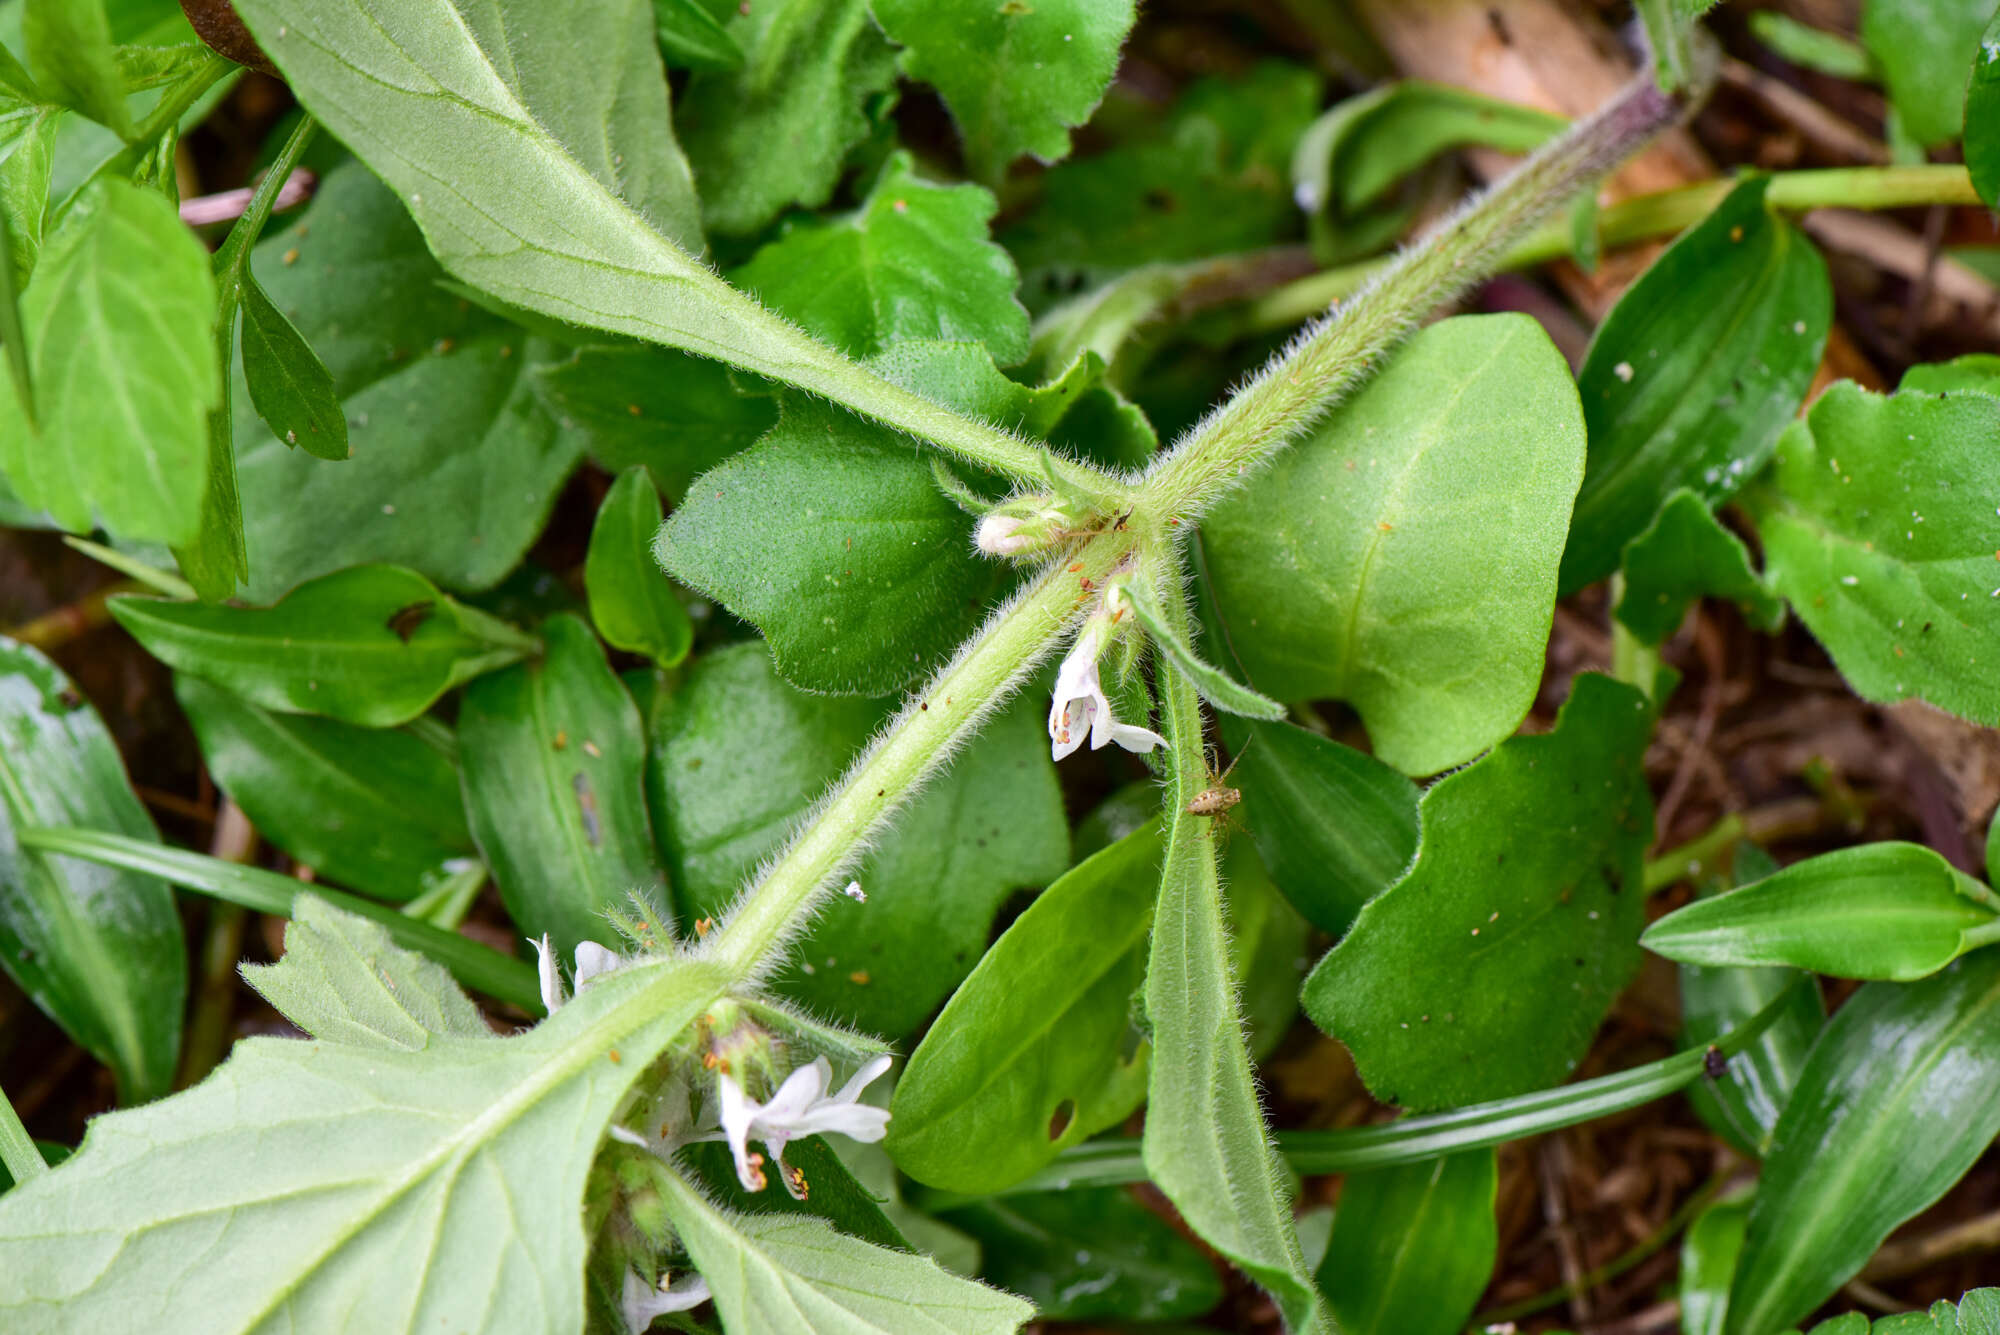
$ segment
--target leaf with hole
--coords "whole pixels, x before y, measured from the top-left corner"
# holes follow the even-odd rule
[[[417,717],[450,688],[519,659],[536,648],[534,639],[494,618],[448,598],[417,573],[390,565],[355,567],[307,582],[270,607],[250,608],[121,596],[110,603],[115,618],[152,654],[177,670],[204,678],[265,709],[316,714],[369,727],[393,727]]]
[[[19,846],[16,836],[27,825],[67,825],[109,831],[156,843],[159,835],[129,784],[114,741],[98,714],[41,651],[0,640],[0,859],[0,962],[23,991],[76,1041],[116,1072],[122,1101],[138,1102],[164,1095],[172,1086],[187,991],[187,965],[181,924],[169,886],[150,876],[38,852]]]

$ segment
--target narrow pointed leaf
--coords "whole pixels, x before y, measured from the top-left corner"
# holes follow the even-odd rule
[[[1682,1242],[1679,1290],[1683,1335],[1723,1335],[1730,1287],[1742,1247],[1751,1202],[1743,1194],[1711,1203],[1694,1221]]]
[[[1484,1148],[1416,1164],[1350,1175],[1344,1183],[1328,1247],[1317,1273],[1318,1284],[1342,1330],[1401,1335],[1458,1335],[1490,1280],[1497,1255],[1498,1233],[1494,1210],[1497,1175],[1495,1152]]]
[[[1284,718],[1286,712],[1283,705],[1236,681],[1218,667],[1201,659],[1193,647],[1180,636],[1161,614],[1150,592],[1137,580],[1120,586],[1119,598],[1126,603],[1156,644],[1194,684],[1201,696],[1216,708],[1231,713],[1268,722]]]
[[[393,566],[358,566],[308,582],[269,608],[242,608],[129,597],[113,599],[112,612],[148,651],[177,669],[209,680],[269,710],[320,714],[369,727],[399,726],[420,714],[448,688],[520,658],[535,647],[534,640],[503,623],[443,596],[429,581],[411,571]]]
[[[47,657],[27,646],[0,640],[0,963],[29,996],[80,1044],[115,1070],[124,1101],[143,1101],[168,1092],[178,1058],[187,980],[182,928],[169,887],[152,876],[49,855],[20,846],[19,833],[28,826],[61,824],[117,833],[157,845],[158,835],[127,780],[116,746],[99,716]]]
[[[646,468],[636,465],[622,472],[600,505],[588,546],[584,575],[592,621],[605,640],[615,648],[646,655],[665,669],[685,659],[692,643],[694,625],[651,552],[663,515],[658,492]]]
[[[242,357],[250,398],[259,415],[279,439],[320,459],[339,461],[349,456],[347,422],[327,368],[289,319],[274,305],[252,275],[245,273],[242,289]]]

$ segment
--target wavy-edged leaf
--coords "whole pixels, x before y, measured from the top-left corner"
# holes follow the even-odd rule
[[[1978,951],[1919,983],[1867,983],[1833,1016],[1813,1049],[1777,1127],[1759,1185],[1729,1301],[1727,1335],[1774,1335],[1809,1313],[1855,1274],[1894,1228],[1942,1196],[1986,1149],[2000,1130],[2000,951]]]
[[[1668,499],[1647,529],[1626,546],[1621,560],[1626,585],[1613,614],[1643,643],[1655,646],[1677,630],[1690,604],[1703,597],[1718,596],[1734,602],[1754,628],[1771,633],[1784,624],[1785,602],[1768,589],[1751,566],[1749,554],[1742,541],[1717,522],[1707,502],[1692,490],[1682,489]]]
[[[423,713],[445,690],[518,659],[535,649],[536,641],[502,622],[443,596],[427,579],[405,568],[382,565],[355,567],[307,582],[269,608],[246,608],[123,596],[111,601],[112,614],[151,654],[179,670],[207,679],[260,706],[284,712],[313,713],[369,727],[395,727]]]
[[[1922,845],[1889,841],[1841,849],[1796,863],[1767,878],[1719,896],[1700,899],[1654,922],[1641,938],[1641,944],[1670,959],[1690,964],[1745,966],[1780,965],[1838,977],[1908,981],[1932,974],[1965,952],[2000,937],[2000,913],[1992,892]]]
[[[1560,588],[1565,595],[1617,570],[1624,546],[1646,530],[1663,504],[1679,489],[1690,489],[1711,507],[1738,491],[1767,461],[1780,431],[1795,413],[1815,373],[1830,326],[1832,301],[1825,263],[1802,232],[1766,207],[1767,177],[1744,181],[1652,264],[1601,324],[1577,380],[1589,435],[1589,456],[1561,569]]]
[[[363,1033],[366,1043],[248,1038],[203,1084],[162,1102],[93,1120],[82,1148],[63,1168],[0,1198],[0,1319],[23,1335],[144,1322],[152,1331],[215,1335],[270,1329],[431,1329],[571,1335],[583,1321],[586,1238],[579,1204],[603,1125],[652,1057],[711,1002],[725,982],[711,967],[679,960],[624,969],[596,981],[547,1022],[513,1038],[428,1033],[420,1050],[388,1046],[379,1033]],[[383,1002],[374,995],[325,998],[352,1013],[344,1032],[367,1031]],[[339,914],[322,921],[348,936]]]
[[[605,640],[615,648],[646,655],[662,667],[672,667],[685,658],[693,642],[693,623],[651,554],[653,542],[664,516],[657,490],[645,467],[635,465],[621,474],[600,503],[587,550],[584,575],[592,621]]]
[[[1314,433],[1226,498],[1203,524],[1204,548],[1219,610],[1252,684],[1281,699],[1333,697],[1354,703],[1368,727],[1376,755],[1410,774],[1432,773],[1469,760],[1515,730],[1541,681],[1558,564],[1584,454],[1583,422],[1566,363],[1538,325],[1519,314],[1449,319],[1416,335],[1378,377]]]
[[[116,746],[97,713],[41,651],[0,640],[0,965],[78,1043],[114,1069],[124,1101],[144,1101],[169,1091],[178,1057],[187,986],[186,956],[181,924],[169,886],[150,876],[25,849],[16,840],[24,826],[59,824],[114,832],[157,844],[158,836],[126,777]]]
[[[644,725],[631,698],[608,664],[598,639],[581,620],[565,613],[542,625],[546,650],[540,658],[485,677],[466,691],[459,714],[460,761],[468,820],[516,926],[530,938],[550,934],[565,958],[585,939],[617,947],[619,939],[604,910],[627,907],[635,893],[664,910],[669,888],[654,845],[643,786],[647,752]]]
[[[1637,689],[1598,674],[1580,674],[1551,734],[1511,738],[1478,763],[1433,784],[1419,804],[1423,837],[1414,863],[1399,881],[1363,907],[1352,931],[1317,964],[1302,993],[1306,1013],[1353,1052],[1361,1077],[1380,1099],[1413,1108],[1438,1108],[1521,1092],[1557,1081],[1581,1058],[1610,1003],[1639,965],[1638,930],[1643,919],[1642,858],[1652,835],[1652,810],[1641,761],[1652,730],[1652,708]]]
[[[451,759],[407,731],[361,727],[325,718],[268,711],[200,677],[178,673],[174,690],[194,729],[209,771],[267,839],[323,878],[398,903],[413,898],[477,855],[466,824],[456,767]]]
[[[1135,17],[1135,0],[1039,0],[1035,4],[995,5],[979,0],[871,0],[873,11],[890,37],[906,48],[901,59],[905,73],[938,89],[958,126],[972,175],[997,181],[1008,163],[1026,152],[1050,163],[1069,155],[1070,129],[1088,120],[1117,69],[1120,49]]]

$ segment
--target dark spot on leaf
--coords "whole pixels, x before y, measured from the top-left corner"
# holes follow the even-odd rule
[[[594,848],[601,845],[601,831],[597,800],[587,774],[580,771],[573,775],[572,784],[587,839]]]
[[[1704,1054],[1704,1075],[1711,1080],[1720,1080],[1728,1071],[1728,1059],[1717,1046],[1709,1045]]]
[[[1171,213],[1177,211],[1180,203],[1173,193],[1163,188],[1156,187],[1148,191],[1144,197],[1144,201],[1148,208],[1161,213]]]
[[[407,645],[413,634],[433,613],[436,605],[435,600],[423,600],[401,607],[387,619],[386,625]]]
[[[74,710],[82,707],[84,702],[81,696],[71,687],[66,686],[58,692],[56,697],[57,703],[65,710]]]
[[[1616,895],[1620,894],[1624,887],[1624,879],[1622,871],[1616,864],[1607,863],[1601,868],[1601,873],[1611,894]]]

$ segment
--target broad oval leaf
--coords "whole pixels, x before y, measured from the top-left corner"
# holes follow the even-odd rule
[[[1055,162],[1070,153],[1069,129],[1088,120],[1117,69],[1120,49],[1135,17],[1135,0],[1041,0],[1031,5],[990,5],[977,0],[872,0],[872,10],[890,37],[906,48],[901,61],[906,73],[937,88],[957,124],[973,176],[997,181],[1010,161],[1027,152],[1044,162]]]
[[[409,973],[340,914],[321,919],[369,956],[373,967],[328,975],[369,994],[313,988],[325,1007],[311,1022],[325,1026],[341,1010],[354,1041],[247,1038],[202,1085],[146,1107],[94,1119],[79,1152],[57,1171],[0,1196],[0,1322],[24,1335],[127,1326],[136,1318],[162,1334],[229,1335],[271,1329],[448,1329],[523,1335],[572,1335],[583,1323],[587,1241],[580,1201],[603,1128],[636,1076],[726,985],[715,969],[685,959],[627,968],[598,980],[544,1024],[513,1038],[430,1031],[414,1051],[382,1032],[382,976],[401,988]],[[236,1259],[227,1266],[212,1263],[222,1247]]]
[[[1914,697],[1986,725],[2000,723],[2000,618],[1992,613],[2000,572],[1993,553],[2000,548],[1999,495],[1979,481],[1993,477],[1992,442],[2000,433],[2000,398],[1981,392],[1935,393],[1904,390],[1885,398],[1843,381],[1819,397],[1807,417],[1784,432],[1769,481],[1750,496],[1765,549],[1767,576],[1829,652],[1843,675],[1860,695],[1880,703]]]
[[[1343,1185],[1328,1247],[1317,1273],[1318,1284],[1342,1330],[1359,1335],[1458,1335],[1490,1280],[1497,1256],[1498,1230],[1494,1212],[1497,1180],[1496,1153],[1488,1147],[1420,1163],[1348,1175]]]
[[[1420,803],[1423,839],[1409,872],[1363,908],[1351,932],[1315,966],[1302,995],[1308,1017],[1347,1045],[1368,1088],[1384,1101],[1423,1110],[1493,1099],[1555,1083],[1581,1058],[1609,1005],[1639,965],[1638,928],[1643,919],[1642,855],[1652,836],[1652,811],[1641,762],[1653,725],[1648,701],[1636,689],[1598,674],[1581,674],[1551,734],[1512,738],[1478,763],[1433,784]]]
[[[1703,220],[1674,243],[1621,298],[1594,338],[1577,382],[1588,427],[1589,457],[1561,570],[1564,595],[1616,571],[1625,545],[1646,530],[1663,504],[1679,489],[1689,488],[1711,507],[1735,492],[1764,465],[1779,432],[1796,411],[1817,369],[1831,321],[1832,299],[1825,263],[1804,235],[1765,206],[1768,177],[1742,182]]]
[[[1716,596],[1732,600],[1755,628],[1771,633],[1784,624],[1785,604],[1758,578],[1743,542],[1716,520],[1708,503],[1692,490],[1682,489],[1668,499],[1647,529],[1626,546],[1621,560],[1626,587],[1615,608],[1616,619],[1646,645],[1657,645],[1677,630],[1690,604],[1703,597]]]
[[[1432,773],[1469,760],[1510,733],[1525,714],[1541,678],[1560,554],[1584,454],[1583,424],[1565,362],[1538,325],[1523,315],[1454,318],[1418,333],[1377,378],[1310,437],[1221,503],[1204,523],[1204,546],[1221,616],[1253,685],[1281,699],[1333,697],[1352,702],[1367,723],[1376,754],[1409,774]]]
[[[138,1102],[164,1095],[172,1087],[188,985],[182,926],[168,885],[152,877],[24,849],[15,837],[26,826],[61,825],[106,830],[157,843],[158,834],[128,783],[116,746],[101,720],[54,664],[36,649],[0,639],[0,965],[78,1043],[114,1069],[123,1101]]]
[[[266,838],[325,879],[395,903],[413,898],[477,855],[465,818],[454,761],[420,738],[399,730],[363,728],[329,719],[267,711],[197,676],[177,674],[174,690],[194,729],[207,767]]]
[[[1961,131],[1967,76],[1993,11],[1983,0],[1869,0],[1861,6],[1860,37],[1878,65],[1904,134],[1926,149],[1958,138]]]
[[[640,715],[588,627],[572,615],[558,615],[543,625],[544,656],[483,678],[466,691],[458,720],[465,805],[471,827],[516,926],[528,937],[550,934],[566,959],[584,939],[616,947],[621,943],[604,910],[627,907],[635,894],[662,910],[669,908],[666,879],[655,848],[644,795],[646,739]]]
[[[534,640],[502,622],[447,598],[416,572],[393,566],[354,567],[307,582],[267,608],[244,608],[126,596],[111,600],[116,619],[151,653],[178,670],[209,680],[260,706],[282,712],[313,713],[369,727],[394,727],[417,717],[450,687],[519,659],[536,647]]]
[[[1729,1063],[1723,1076],[1695,1083],[1688,1091],[1689,1101],[1706,1124],[1749,1156],[1761,1157],[1825,1019],[1824,1002],[1817,987],[1803,984],[1799,971],[1777,967],[1739,967],[1684,964],[1679,967],[1683,1036],[1690,1045],[1710,1044],[1782,999],[1778,1014],[1768,1028]],[[1753,844],[1742,844],[1735,851],[1733,873],[1740,885],[1778,873],[1777,864]]]
[[[856,357],[871,356],[907,339],[982,342],[1001,366],[1021,361],[1028,351],[1028,316],[1014,295],[1019,279],[1010,255],[988,240],[987,224],[996,207],[992,194],[974,185],[940,185],[919,177],[907,151],[890,157],[861,207],[851,214],[793,228],[761,249],[731,279],[812,333]]]
[[[1986,1149],[2000,1130],[2000,951],[1978,951],[1919,983],[1867,983],[1833,1016],[1813,1050],[1779,1122],[1759,1185],[1729,1301],[1727,1335],[1774,1335],[1806,1315],[1854,1275],[1895,1227],[1941,1197]]]
[[[199,527],[208,459],[208,416],[223,392],[215,337],[217,294],[207,255],[160,193],[109,177],[91,184],[47,241],[19,308],[36,398],[33,424],[23,412],[10,378],[0,378],[0,468],[21,501],[49,512],[66,528],[87,533],[98,521],[122,538],[178,545],[192,541]],[[144,292],[145,319],[132,317],[132,292]]]
[[[1245,724],[1246,739],[1231,780],[1242,790],[1245,822],[1275,883],[1312,924],[1337,937],[1345,933],[1365,903],[1400,878],[1418,849],[1419,791],[1402,773],[1364,753],[1289,724]]]
[[[1723,895],[1698,900],[1654,922],[1640,943],[1671,960],[1700,965],[1783,965],[1837,977],[1907,981],[1932,974],[1966,951],[2000,936],[1993,925],[2000,920],[1991,892],[1955,869],[1933,850],[1909,843],[1884,842],[1843,849],[1797,863],[1772,876]]]
[[[1221,1280],[1204,1253],[1123,1188],[1041,1193],[979,1202],[944,1214],[946,1220],[979,1241],[985,1257],[980,1276],[989,1283],[1030,1299],[1042,1319],[1082,1321],[1152,1322],[1194,1319],[1213,1309],[1225,1296]]]
[[[884,1248],[835,1231],[826,1221],[794,1213],[736,1214],[723,1209],[663,1163],[650,1178],[661,1189],[663,1208],[699,1271],[708,1282],[726,1328],[733,1332],[801,1330],[833,1335],[1011,1335],[1035,1313],[1024,1300],[944,1272],[930,1259]]]
[[[622,473],[601,502],[591,534],[583,575],[592,619],[603,639],[616,648],[649,656],[661,667],[672,667],[686,657],[693,639],[693,623],[653,558],[652,545],[664,515],[658,493],[645,467],[635,465]]]
[[[996,912],[1012,890],[1052,882],[1068,863],[1067,830],[1040,709],[1026,704],[1002,715],[909,806],[852,874],[866,900],[835,896],[795,946],[795,967],[782,972],[774,988],[817,1013],[890,1037],[902,1037],[922,1023],[978,961]],[[746,643],[702,657],[679,687],[655,702],[648,795],[684,917],[721,916],[762,861],[777,852],[824,790],[850,762],[883,717],[885,702],[834,700],[799,693],[777,676],[764,646]]]
[[[1131,999],[1144,981],[1147,935],[1157,891],[1161,839],[1157,823],[1152,822],[1078,864],[1042,893],[985,954],[926,1034],[898,1081],[886,1147],[904,1171],[932,1186],[972,1194],[1002,1189],[1055,1159],[1059,1152],[1121,1121],[1144,1099],[1147,1045],[1134,1023]]]

